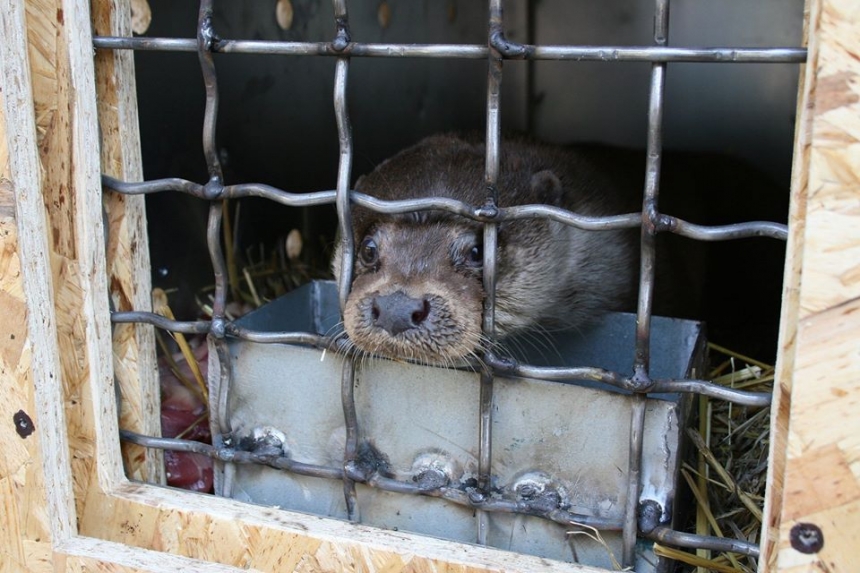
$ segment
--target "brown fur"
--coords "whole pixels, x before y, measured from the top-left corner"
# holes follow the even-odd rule
[[[390,217],[355,207],[353,219],[356,251],[368,236],[375,242],[379,259],[372,265],[364,264],[357,254],[352,287],[344,315],[346,333],[358,348],[369,353],[432,363],[450,363],[475,352],[480,347],[483,294],[480,266],[469,260],[470,249],[481,241],[483,226],[465,218],[437,211]],[[606,311],[631,308],[638,271],[638,231],[584,231],[541,218],[500,224],[495,319],[500,337],[536,326],[584,326]],[[519,139],[503,140],[498,190],[499,206],[545,203],[586,215],[607,215],[633,212],[640,208],[641,186],[621,179],[624,170],[616,170],[602,150],[561,148]],[[427,138],[382,163],[356,185],[359,191],[385,200],[435,196],[455,198],[473,205],[483,205],[487,195],[484,174],[484,143],[447,135]],[[399,291],[417,306],[418,325],[395,333],[381,326],[374,314],[380,298]],[[332,263],[338,277],[342,255],[339,247]]]

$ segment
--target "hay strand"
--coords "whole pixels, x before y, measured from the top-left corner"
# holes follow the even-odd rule
[[[715,560],[698,557],[698,556],[687,552],[668,547],[655,543],[653,548],[656,555],[668,558],[697,567],[707,572],[712,571],[723,573],[743,573],[743,569],[740,569],[726,565]]]
[[[188,364],[198,386],[199,392],[204,399],[204,403],[208,403],[208,390],[197,360],[194,355],[192,350],[185,337],[182,333],[175,332],[170,334],[177,343],[183,356]],[[155,288],[152,292],[152,304],[154,312],[174,321],[175,319],[174,315],[169,305],[166,294],[162,289]]]

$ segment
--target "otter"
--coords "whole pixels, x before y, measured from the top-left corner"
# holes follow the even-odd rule
[[[482,338],[482,311],[485,294],[482,285],[482,224],[454,214],[434,210],[392,216],[380,214],[355,205],[352,216],[356,252],[352,285],[344,313],[344,327],[350,341],[362,352],[423,363],[450,365],[477,353],[490,342]],[[607,311],[631,310],[637,291],[638,270],[638,229],[602,231],[582,230],[543,218],[500,222],[498,237],[495,325],[498,338],[533,328],[585,327]],[[602,216],[640,211],[642,186],[629,176],[630,169],[617,170],[618,158],[601,148],[570,148],[545,144],[523,138],[507,138],[502,141],[497,189],[499,207],[539,203],[564,208],[581,215]],[[483,141],[455,135],[431,136],[389,158],[355,184],[358,192],[388,200],[436,196],[456,199],[475,206],[485,203],[488,193],[485,177],[485,147]],[[344,254],[338,245],[333,260],[334,276],[339,277]],[[645,163],[638,163],[639,181]]]

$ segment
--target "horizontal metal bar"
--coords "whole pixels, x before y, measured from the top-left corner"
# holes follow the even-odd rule
[[[713,536],[704,536],[676,531],[664,526],[659,526],[644,535],[648,538],[670,546],[731,552],[758,558],[761,550],[758,545],[745,541]]]
[[[335,351],[345,351],[349,344],[340,344],[340,340],[312,333],[300,332],[279,332],[257,331],[238,326],[234,323],[228,323],[224,332],[233,337],[251,342],[269,344],[277,343],[284,344],[294,344],[329,349]]]
[[[561,209],[544,205],[528,205],[505,208],[493,212],[453,199],[441,197],[432,197],[391,201],[378,199],[361,193],[351,192],[350,196],[353,203],[383,214],[403,214],[418,211],[441,210],[483,222],[545,217],[583,229],[602,230],[637,227],[642,217],[638,214],[629,214],[606,217],[596,217],[580,215]],[[137,182],[125,182],[103,174],[102,183],[106,189],[128,195],[147,194],[168,191],[179,191],[203,199],[230,199],[254,196],[269,199],[284,205],[296,207],[334,204],[337,191],[330,190],[307,193],[291,193],[265,184],[251,183],[224,186],[214,193],[203,185],[182,179],[174,178]]]
[[[471,497],[468,492],[457,488],[443,487],[432,489],[423,489],[413,482],[406,482],[384,477],[375,474],[360,481],[381,491],[443,498],[459,505],[490,511],[538,516],[564,525],[592,527],[602,530],[621,530],[620,520],[578,514],[559,509],[545,511],[531,507],[527,502],[485,497]],[[288,457],[267,451],[261,453],[245,451],[225,446],[220,447],[190,440],[147,436],[126,430],[120,430],[120,439],[148,448],[200,454],[223,462],[260,464],[297,474],[328,479],[342,480],[344,475],[343,468],[298,462]]]
[[[520,364],[512,360],[500,358],[488,353],[484,360],[499,374],[553,381],[584,380],[598,381],[622,389],[632,391],[643,391],[642,387],[630,378],[619,373],[592,367],[540,367]],[[696,393],[742,405],[762,407],[770,406],[772,396],[768,393],[747,392],[700,380],[657,380],[647,387],[648,393]],[[295,344],[326,349],[344,354],[350,345],[340,338],[332,338],[311,333],[291,332],[261,332],[240,327],[228,322],[225,329],[226,333],[237,338],[258,343],[274,343]],[[154,313],[139,311],[113,312],[110,319],[115,323],[145,323],[170,331],[191,334],[207,333],[211,325],[210,321],[183,322],[169,319]]]
[[[661,393],[696,393],[742,405],[765,407],[771,404],[772,397],[770,393],[747,392],[700,380],[656,380],[644,385],[642,383],[620,373],[592,367],[540,367],[520,364],[514,360],[498,357],[488,352],[485,356],[485,361],[498,374],[554,381],[587,380],[605,383],[617,388],[634,392]]]
[[[758,407],[766,407],[771,405],[772,397],[771,393],[757,392],[748,392],[731,388],[701,380],[657,380],[648,392],[661,393],[694,393],[727,401],[735,404]]]
[[[350,43],[345,50],[337,50],[328,42],[292,42],[249,40],[219,40],[213,44],[213,51],[220,53],[233,53],[265,55],[320,56],[402,57],[483,59],[487,57],[488,51],[487,46],[458,44],[380,44]],[[108,49],[129,49],[143,51],[160,51],[197,52],[196,39],[172,38],[128,37],[97,36],[92,39],[95,48]]]
[[[403,214],[417,211],[442,210],[481,222],[494,222],[538,218],[546,218],[581,229],[594,231],[636,228],[641,224],[641,213],[632,213],[600,217],[581,215],[560,208],[539,204],[505,207],[490,211],[483,207],[478,207],[453,199],[441,197],[432,197],[391,201],[381,200],[368,195],[352,192],[351,197],[353,203],[383,214]],[[287,206],[302,207],[334,204],[337,192],[331,190],[303,193],[291,193],[265,184],[255,183],[238,184],[215,188],[178,178],[172,178],[130,183],[103,174],[102,183],[106,189],[129,195],[145,194],[169,191],[179,191],[203,199],[233,199],[253,196],[265,198]],[[660,230],[703,241],[715,241],[736,239],[748,237],[767,237],[783,240],[787,240],[787,226],[776,222],[760,221],[710,227],[691,223],[669,215],[660,215]]]
[[[238,450],[231,447],[220,447],[196,441],[173,438],[164,438],[147,436],[120,429],[120,439],[145,447],[180,452],[196,453],[225,462],[263,464],[277,469],[286,470],[297,474],[330,479],[342,479],[343,469],[298,462],[285,456],[265,454]]]
[[[282,55],[305,55],[367,57],[420,58],[439,58],[482,59],[487,57],[488,50],[485,46],[460,44],[387,44],[351,43],[344,49],[339,51],[333,48],[331,44],[326,42],[311,43],[239,40],[223,40],[216,45],[216,51],[223,53],[236,53]]]
[[[758,48],[725,47],[717,48],[698,48],[635,46],[592,46],[558,45],[535,46],[523,45],[521,50],[501,54],[506,59],[592,61],[613,62],[699,62],[722,63],[802,63],[806,61],[807,49],[786,47]],[[336,56],[414,58],[440,58],[485,59],[490,52],[486,46],[466,44],[400,44],[350,43],[345,50],[337,50],[328,42],[291,42],[248,40],[218,40],[213,45],[213,52],[232,53],[307,56]],[[94,47],[102,49],[127,49],[147,51],[197,52],[196,39],[136,37],[96,36],[92,39]]]
[[[430,490],[424,489],[414,482],[405,482],[375,474],[359,482],[381,490],[397,493],[441,498],[459,505],[476,508],[489,512],[520,514],[536,516],[568,526],[576,526],[591,527],[604,531],[619,531],[621,527],[621,520],[573,513],[561,509],[547,510],[541,510],[531,506],[527,501],[520,501],[480,495],[470,496],[469,492],[457,488],[445,487]]]
[[[525,54],[520,56],[507,56],[520,59],[541,60],[565,60],[615,62],[648,62],[652,63],[673,62],[740,63],[802,63],[806,61],[807,50],[802,48],[783,47],[763,48],[737,48],[733,47],[711,48],[660,47],[652,46],[632,46],[628,47],[594,46],[544,45],[546,46],[526,46]]]
[[[353,203],[383,214],[403,214],[417,211],[442,210],[455,214],[482,221],[486,218],[481,218],[479,209],[461,201],[450,198],[431,196],[425,198],[396,200],[381,200],[371,196],[354,192],[350,195]]]
[[[767,237],[782,240],[787,240],[788,230],[786,225],[774,222],[764,221],[745,222],[720,226],[706,226],[694,224],[677,218],[661,215],[661,223],[665,223],[668,228],[663,229],[685,237],[702,241],[719,241],[753,237]]]
[[[268,185],[256,183],[247,183],[225,186],[223,190],[225,198],[262,197],[287,206],[296,207],[306,207],[333,204],[335,196],[335,191],[331,190],[303,193],[291,193]]]
[[[168,438],[147,436],[126,430],[120,429],[120,439],[124,441],[136,444],[144,447],[178,452],[195,453],[210,457],[217,458],[216,448],[210,444],[197,441],[172,438]]]
[[[204,186],[194,182],[179,178],[168,178],[138,182],[126,182],[103,174],[101,178],[102,185],[105,189],[127,195],[138,195],[169,191],[176,191],[203,198]]]
[[[616,372],[594,367],[541,367],[521,364],[511,359],[498,357],[491,353],[487,352],[483,360],[498,374],[553,381],[587,380],[605,383],[623,389],[632,390],[629,378]]]
[[[110,49],[114,50],[127,49],[139,51],[189,52],[197,53],[197,42],[196,38],[182,38],[146,37],[142,36],[134,37],[96,36],[93,39],[93,47],[100,49]]]
[[[208,200],[233,199],[255,196],[265,198],[284,205],[295,207],[316,206],[335,203],[335,191],[331,190],[305,193],[291,193],[268,185],[257,183],[249,183],[223,186],[203,185],[179,178],[171,178],[137,182],[127,182],[102,174],[102,184],[105,189],[127,195],[149,194],[170,191],[179,191],[198,198]]]
[[[179,321],[169,319],[161,315],[150,312],[140,311],[111,312],[111,322],[116,324],[125,323],[140,323],[152,325],[165,330],[186,334],[203,334],[208,333],[211,327],[211,321]]]
[[[540,218],[545,218],[581,229],[597,231],[630,228],[638,228],[641,224],[641,213],[632,213],[598,217],[581,215],[556,207],[538,204],[532,204],[500,208],[497,219],[501,221]]]
[[[344,353],[348,350],[349,344],[341,338],[333,338],[312,333],[298,332],[272,332],[256,331],[238,326],[228,320],[225,324],[225,333],[235,338],[257,343],[273,343],[292,344],[322,348],[338,352]],[[111,313],[111,321],[116,324],[125,323],[137,323],[148,324],[168,331],[186,334],[205,334],[210,331],[212,322],[207,320],[193,321],[182,321],[172,320],[158,314],[142,311],[126,311]]]
[[[580,229],[597,231],[639,227],[641,223],[641,215],[637,213],[606,216],[590,216],[578,214],[559,208],[541,204],[526,205],[489,209],[484,206],[473,206],[455,199],[431,196],[426,198],[390,201],[377,199],[368,195],[352,192],[353,203],[383,214],[401,214],[429,210],[442,210],[485,223],[538,218],[548,218]]]

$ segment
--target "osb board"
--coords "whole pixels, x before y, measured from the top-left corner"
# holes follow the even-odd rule
[[[0,570],[5,572],[201,570],[190,562],[77,536],[69,445],[63,430],[65,424],[56,327],[54,320],[52,281],[45,210],[42,194],[43,170],[40,163],[23,4],[13,0],[1,0],[0,5],[0,133],[0,310],[4,318],[0,343],[0,388],[4,389],[0,403],[0,443],[4,444],[0,452]]]
[[[125,180],[138,181],[143,179],[141,164],[133,54],[129,51],[99,50],[95,57],[97,99],[101,146],[101,164],[103,173]],[[151,310],[150,264],[146,229],[144,197],[108,193],[104,200],[107,223],[107,255],[112,307],[116,311]],[[159,389],[153,328],[123,324],[114,326],[113,345],[114,373],[124,399],[120,405],[120,426],[147,435],[160,435]],[[123,444],[123,454],[127,475],[132,479],[154,483],[164,483],[164,466],[161,451]],[[91,3],[94,33],[107,36],[131,36],[129,13],[118,10],[115,0]],[[148,13],[145,3],[138,5],[138,13]]]
[[[779,384],[779,404],[775,411],[774,440],[785,444],[785,450],[776,447],[772,456],[776,487],[771,488],[768,514],[770,523],[778,528],[777,547],[768,547],[767,564],[781,571],[854,571],[860,555],[860,417],[857,413],[860,400],[860,196],[860,11],[855,0],[809,1],[809,56],[805,80],[808,97],[800,109],[796,158],[796,212],[803,218],[792,234],[789,267],[798,269],[791,279],[784,317]],[[822,531],[822,550],[803,554],[792,541],[792,530],[801,524],[813,525]]]
[[[41,450],[38,435],[34,433],[34,423],[39,423],[34,402],[31,355],[33,342],[28,335],[27,314],[18,248],[18,237],[16,221],[13,217],[5,216],[0,219],[0,305],[4,318],[3,334],[0,338],[0,387],[4,390],[0,404],[0,444],[0,501],[0,562],[11,570],[45,570],[37,564],[46,562],[50,565],[51,541],[50,522],[44,502],[44,477],[41,470]],[[11,180],[6,172],[0,192],[7,200],[12,192]]]
[[[0,407],[0,444],[0,497],[2,504],[0,520],[0,563],[6,571],[52,571],[52,545],[70,530],[73,522],[71,486],[61,481],[68,477],[69,451],[60,431],[64,423],[49,394],[35,392],[37,386],[44,387],[46,379],[56,383],[59,370],[47,258],[47,238],[45,234],[35,127],[22,8],[7,0],[0,3],[0,84],[0,136],[0,204],[13,206],[0,213],[0,310],[4,318],[3,334],[0,338],[0,387],[3,391]],[[33,214],[34,225],[18,225],[25,213]],[[54,483],[57,496],[48,496],[48,483]],[[55,456],[46,455],[45,450],[54,450]],[[46,466],[42,463],[45,458],[52,461]]]
[[[87,3],[79,1],[34,0],[25,4],[25,22],[36,133],[41,173],[42,216],[47,215],[46,228],[42,231],[48,239],[48,257],[59,360],[62,394],[56,398],[63,407],[71,456],[71,485],[80,493],[94,486],[99,471],[106,479],[121,469],[121,460],[104,456],[95,462],[106,442],[115,449],[114,440],[100,443],[96,425],[116,427],[110,340],[111,332],[107,303],[101,203],[90,198],[100,197],[99,158],[95,153],[99,140],[97,125],[92,51],[89,30]],[[78,494],[74,498],[79,514],[86,497]]]

